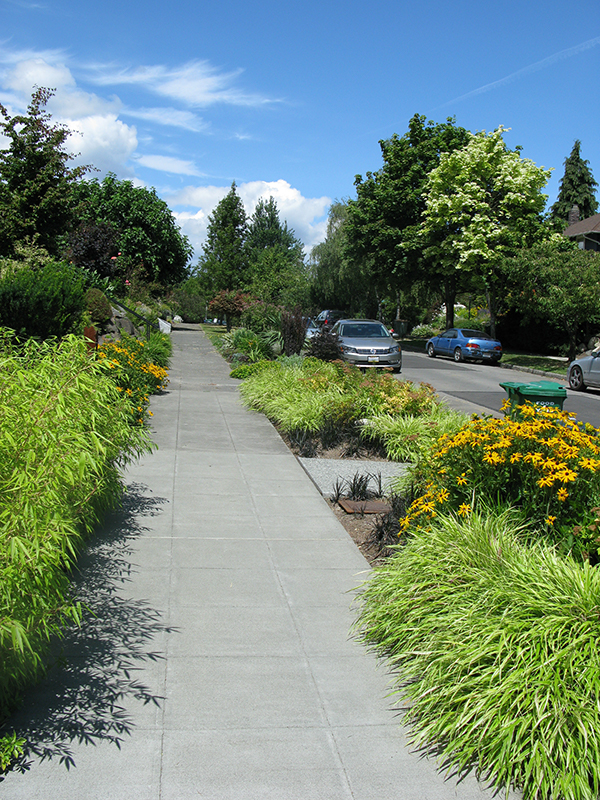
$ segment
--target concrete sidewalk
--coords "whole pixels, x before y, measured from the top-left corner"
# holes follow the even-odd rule
[[[127,470],[128,496],[124,507],[93,540],[81,564],[80,593],[96,616],[88,615],[82,629],[68,633],[63,645],[64,659],[28,697],[11,724],[31,742],[27,771],[9,773],[0,786],[1,797],[46,800],[363,800],[472,800],[493,797],[472,778],[445,780],[434,763],[411,752],[391,698],[386,670],[359,644],[350,640],[352,590],[368,576],[368,565],[293,455],[264,416],[244,409],[227,365],[195,326],[179,326],[173,333],[174,352],[168,392],[152,400],[154,438],[160,449]]]

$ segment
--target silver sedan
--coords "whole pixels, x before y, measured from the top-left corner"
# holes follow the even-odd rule
[[[600,387],[600,349],[595,349],[591,354],[578,359],[572,362],[569,367],[567,377],[569,385],[572,390],[584,390],[588,387]]]
[[[338,320],[331,332],[337,337],[341,359],[348,363],[361,368],[392,368],[394,372],[400,372],[402,363],[402,356],[401,349],[398,343],[391,335],[388,329],[380,322],[373,320],[351,319]]]

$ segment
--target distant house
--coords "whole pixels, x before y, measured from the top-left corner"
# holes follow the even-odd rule
[[[569,226],[564,230],[563,235],[576,241],[580,249],[600,251],[600,213],[583,220],[579,220],[579,209],[575,204],[569,214]]]

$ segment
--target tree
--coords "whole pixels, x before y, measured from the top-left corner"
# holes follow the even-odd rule
[[[564,162],[564,174],[560,184],[558,196],[551,209],[550,215],[551,219],[561,222],[563,226],[567,224],[569,213],[574,205],[578,206],[581,219],[587,218],[597,213],[598,205],[595,195],[598,184],[594,179],[587,160],[582,159],[580,153],[581,141],[576,139],[570,155]]]
[[[155,189],[134,186],[133,181],[119,180],[110,172],[101,182],[96,179],[79,183],[73,192],[78,202],[77,217],[85,231],[98,234],[102,229],[106,235],[110,227],[118,232],[114,243],[120,253],[118,268],[121,278],[129,277],[135,272],[144,281],[170,285],[178,284],[188,276],[187,264],[193,250],[186,236],[181,232],[168,205],[157,196]],[[99,255],[109,251],[108,242],[101,243],[97,238],[97,251]],[[85,236],[78,243],[79,249],[85,251]]]
[[[198,262],[198,270],[204,286],[209,294],[213,295],[223,290],[237,290],[245,288],[248,281],[248,263],[245,245],[247,230],[247,217],[241,200],[236,190],[235,182],[233,182],[229,192],[218,204],[209,218],[206,242],[203,246],[203,253]]]
[[[11,117],[5,107],[0,104],[0,131],[9,141],[9,147],[0,151],[0,254],[11,254],[15,242],[36,238],[41,245],[52,254],[58,254],[60,247],[60,239],[70,228],[73,218],[73,188],[90,167],[83,166],[69,168],[69,162],[74,156],[66,151],[64,145],[71,132],[65,127],[51,123],[51,116],[44,108],[55,91],[45,88],[35,88],[26,114]]]
[[[408,132],[401,137],[395,134],[389,139],[380,141],[384,165],[378,172],[356,177],[357,200],[349,202],[346,230],[347,242],[346,256],[350,265],[364,275],[363,286],[372,288],[380,300],[390,290],[395,298],[417,280],[428,279],[438,283],[440,276],[423,257],[421,244],[416,236],[425,204],[423,193],[429,172],[439,164],[441,155],[462,147],[468,142],[469,132],[455,125],[455,120],[449,117],[445,123],[426,122],[426,117],[416,114],[410,119]],[[453,307],[455,291],[452,281],[446,280],[445,292]]]
[[[545,320],[553,323],[567,334],[570,360],[574,359],[577,353],[577,345],[586,326],[600,323],[600,256],[593,251],[585,251],[559,237],[562,241],[552,240],[520,252],[515,256],[500,263],[500,268],[506,273],[508,294],[507,301],[522,314],[527,321]]]
[[[521,157],[519,150],[509,151],[502,137],[504,130],[501,126],[489,134],[482,132],[472,135],[465,148],[441,155],[439,166],[429,173],[425,195],[426,207],[421,228],[421,235],[427,257],[439,263],[446,273],[466,274],[487,293],[491,331],[495,336],[495,323],[497,279],[496,268],[500,259],[549,236],[549,230],[542,225],[542,213],[547,197],[540,192],[549,178],[550,172]]]
[[[277,303],[293,307],[298,304],[305,304],[308,294],[308,279],[304,259],[303,244],[287,226],[287,222],[281,223],[275,199],[271,196],[268,201],[260,198],[248,223],[245,247],[248,260],[248,288],[252,294],[267,302]]]
[[[122,255],[119,251],[119,232],[112,223],[101,220],[97,222],[83,222],[69,234],[67,255],[70,261],[85,269],[93,271],[101,277],[112,277],[115,273],[117,255]]]

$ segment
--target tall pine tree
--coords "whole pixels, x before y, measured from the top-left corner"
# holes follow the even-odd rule
[[[576,139],[570,155],[564,162],[565,171],[561,182],[557,199],[551,208],[550,219],[567,224],[570,212],[574,204],[578,206],[580,219],[585,219],[597,213],[598,205],[595,195],[598,184],[594,179],[587,160],[582,159],[580,153],[581,141]]]
[[[238,290],[246,287],[248,266],[245,244],[247,233],[247,218],[241,199],[237,193],[234,181],[229,192],[219,203],[209,218],[206,241],[203,247],[203,254],[199,260],[198,266],[203,286],[209,295],[213,295],[223,290]]]

